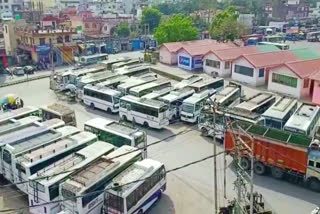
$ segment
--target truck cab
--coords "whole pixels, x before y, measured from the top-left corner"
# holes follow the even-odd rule
[[[59,119],[65,122],[66,125],[76,126],[77,125],[76,120],[75,111],[70,108],[64,105],[58,103],[54,103],[54,104],[43,106],[40,108],[43,121],[49,120],[55,118]]]
[[[306,177],[308,182],[309,188],[315,191],[320,192],[320,141],[317,139],[315,139],[310,145],[308,149],[308,164],[307,168]]]

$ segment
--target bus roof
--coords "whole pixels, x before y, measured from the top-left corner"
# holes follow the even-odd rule
[[[130,92],[138,93],[144,90],[159,86],[161,86],[161,85],[170,83],[171,84],[169,80],[165,79],[158,79],[158,80],[151,82],[138,86],[134,87],[130,89]]]
[[[65,122],[60,119],[54,118],[53,119],[47,120],[41,123],[43,124],[43,125],[51,128],[54,129],[61,127],[65,125]]]
[[[289,119],[285,125],[284,128],[291,128],[295,129],[302,130],[306,131],[312,122],[312,121],[316,115],[319,111],[319,107],[315,105],[304,103],[297,109],[297,110]],[[318,123],[318,122],[319,121],[315,122]]]
[[[140,104],[155,108],[160,108],[164,106],[166,106],[166,104],[164,102],[155,100],[148,99],[136,97],[131,95],[126,95],[128,96],[121,97],[120,101],[121,100],[123,100],[136,103],[139,104]]]
[[[111,175],[117,168],[122,167],[126,163],[130,162],[133,158],[141,154],[140,150],[136,151],[135,152],[136,148],[129,146],[123,146],[111,153],[105,156],[103,156],[93,163],[84,168],[73,175],[72,177],[62,184],[62,188],[67,189],[72,192],[79,193],[84,191],[101,180],[106,178],[106,177]]]
[[[204,91],[200,93],[196,93],[194,94],[190,97],[184,100],[183,103],[196,104],[196,103],[205,99],[208,98],[209,92],[210,91],[205,90],[207,91]]]
[[[50,158],[62,153],[67,150],[69,150],[74,147],[95,139],[97,138],[95,134],[88,132],[81,132],[79,133],[74,135],[50,144],[33,150],[19,157],[17,162],[20,162],[23,166],[28,167],[35,164],[40,161],[44,161],[44,159]]]
[[[54,103],[54,104],[43,106],[42,105],[41,110],[53,113],[54,114],[62,116],[64,115],[68,115],[72,113],[74,113],[74,111],[72,109],[65,105],[58,103]]]
[[[112,85],[116,83],[120,83],[128,79],[129,77],[124,75],[120,75],[118,76],[110,77],[110,78],[104,81],[97,84],[97,85],[102,86],[107,86]]]
[[[130,77],[129,79],[125,80],[125,82],[119,85],[118,88],[125,88],[125,89],[134,87],[139,85],[144,84],[153,80],[148,81],[140,78],[134,77]]]
[[[129,77],[131,73],[134,73],[138,71],[149,70],[150,68],[150,66],[145,64],[138,64],[140,65],[133,68],[129,68],[131,69],[125,68],[127,67],[116,69],[115,72],[117,72],[118,74],[125,75],[129,75]]]
[[[266,111],[262,114],[263,117],[274,118],[282,120],[293,107],[297,104],[297,100],[292,98],[286,97],[282,97],[277,101]]]
[[[70,155],[63,159],[58,161],[51,165],[41,170],[34,175],[29,178],[30,180],[35,179],[40,176],[40,177],[51,176],[47,178],[37,181],[44,185],[51,185],[65,178],[74,172],[74,170],[81,170],[83,167],[102,156],[114,150],[114,146],[108,143],[102,141],[98,141],[81,150]],[[67,171],[65,174],[61,172]],[[51,175],[56,175],[52,177]]]
[[[138,59],[130,59],[129,61],[121,62],[113,64],[113,67],[117,67],[116,68],[120,67],[133,63],[138,63],[141,61]]]
[[[38,108],[33,107],[29,106],[25,106],[27,107],[23,107],[15,110],[10,111],[0,114],[0,122],[6,120],[15,118],[25,114],[32,113],[30,112],[38,111]]]
[[[185,88],[177,89],[173,91],[172,91],[168,94],[159,98],[159,100],[170,103],[174,101],[178,100],[186,96],[194,94],[196,92],[191,88],[187,87]]]
[[[162,166],[163,164],[157,161],[150,159],[144,159],[144,160],[136,162],[131,166],[125,170],[115,177],[112,181],[106,188],[111,188],[113,187],[120,186],[119,192],[120,196],[124,197],[128,196],[131,192],[144,182],[143,179],[147,178],[148,177]],[[116,191],[117,190],[112,189],[111,190],[107,191],[112,193]],[[134,182],[134,181],[143,180],[138,182]]]
[[[6,149],[10,150],[13,154],[17,154],[23,152],[29,151],[42,145],[45,145],[50,142],[57,139],[75,134],[79,132],[80,130],[75,127],[71,126],[66,126],[55,130],[51,129],[47,129],[47,130],[41,133],[32,136],[22,141],[17,141],[9,145],[8,144]]]
[[[41,118],[40,118],[36,116],[30,116],[18,120],[14,119],[10,119],[0,123],[0,134],[16,128],[25,125],[30,124],[32,123],[41,121]]]
[[[247,100],[241,103],[236,106],[235,107],[236,110],[240,110],[248,112],[252,112],[253,111],[258,107],[267,102],[271,99],[274,99],[275,97],[274,95],[267,93],[259,93],[251,97]]]
[[[75,76],[79,76],[89,73],[97,72],[102,71],[107,69],[105,67],[100,65],[101,66],[97,66],[90,68],[86,68],[78,70],[73,71],[70,75]]]
[[[195,83],[199,81],[202,81],[203,79],[202,77],[195,75],[193,75],[189,77],[188,78],[183,80],[175,85],[174,88],[180,89]]]
[[[94,91],[99,92],[110,95],[111,96],[120,96],[121,94],[122,93],[118,91],[107,87],[101,86],[94,85],[96,86],[91,85],[87,85],[83,88],[85,89],[89,89]]]
[[[108,78],[110,78],[118,75],[110,71],[101,71],[103,72],[96,73],[92,75],[88,76],[88,75],[82,77],[79,81],[80,82],[83,84],[89,84],[96,81],[103,81],[107,79]]]
[[[218,92],[214,95],[214,99],[215,98],[217,103],[221,104],[222,103],[231,95],[239,90],[241,90],[238,86],[234,85],[229,85],[227,86],[222,90]]]
[[[143,96],[142,97],[142,98],[151,99],[156,99],[162,96],[164,96],[171,92],[174,88],[170,86],[168,87],[167,87],[153,91],[152,93],[147,94]]]
[[[112,64],[119,62],[125,61],[129,61],[131,59],[128,57],[121,57],[119,58],[107,60],[104,60],[99,63],[105,65]]]
[[[102,54],[98,54],[86,56],[81,56],[81,58],[89,59],[93,58],[100,57],[108,56],[108,54],[100,53]]]
[[[196,88],[201,87],[203,87],[212,83],[223,80],[222,78],[209,78],[205,79],[201,81],[196,82],[190,85],[190,87]]]

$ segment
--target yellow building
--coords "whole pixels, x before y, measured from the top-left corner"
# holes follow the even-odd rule
[[[38,9],[38,10],[42,9],[43,11],[47,11],[51,8],[55,8],[57,6],[56,1],[57,0],[30,0],[31,7],[33,6],[34,9]]]

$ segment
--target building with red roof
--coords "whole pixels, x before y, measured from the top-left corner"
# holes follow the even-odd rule
[[[236,59],[240,56],[243,55],[259,53],[270,52],[274,51],[278,51],[280,50],[276,47],[271,45],[265,45],[261,46],[253,46],[239,47],[219,50],[211,51],[207,52],[204,56],[203,61],[203,68],[204,72],[212,76],[213,75],[223,77],[227,77],[231,75],[232,61]]]
[[[287,94],[299,98],[312,97],[313,103],[320,104],[320,85],[319,87],[320,79],[320,59],[310,59],[312,60],[297,61],[285,63],[277,66],[271,69],[269,73],[268,90],[273,91],[278,93]]]
[[[265,85],[268,81],[268,74],[270,69],[276,66],[289,62],[300,60],[293,52],[289,51],[277,51],[275,52],[260,53],[254,54],[242,55],[233,61],[232,70],[232,79],[241,82],[246,83],[252,86],[258,86]]]

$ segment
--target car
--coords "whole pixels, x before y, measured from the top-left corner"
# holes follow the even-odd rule
[[[14,67],[13,70],[13,74],[19,76],[20,75],[24,75],[25,74],[24,69],[23,67]]]
[[[310,213],[313,214],[320,214],[320,208],[318,207],[317,207]]]
[[[34,74],[35,70],[36,70],[34,66],[25,66],[24,69],[24,73],[27,74]]]

